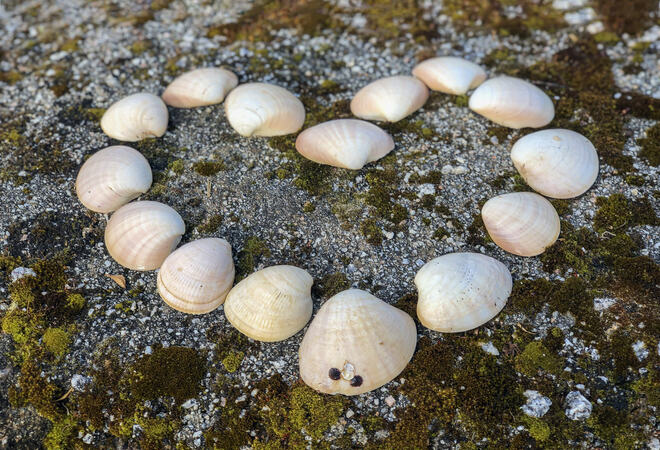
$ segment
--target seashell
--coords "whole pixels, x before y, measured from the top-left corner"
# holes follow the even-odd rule
[[[455,95],[461,95],[483,83],[487,76],[485,71],[478,65],[462,58],[454,57],[436,57],[424,61],[417,65],[412,71],[413,75],[421,80],[432,90]]]
[[[587,138],[576,132],[564,129],[548,129],[529,134],[516,142],[511,151],[511,157],[516,168],[525,180],[534,190],[548,197],[563,199],[576,197],[587,191],[595,181],[598,175],[599,165],[597,152],[593,145]]]
[[[501,76],[486,81],[477,88],[469,99],[469,107],[475,112],[500,125],[515,129],[527,127],[541,128],[551,122],[554,117],[554,106],[551,100],[543,91],[527,81],[513,77]]]
[[[133,142],[152,137],[160,137],[165,133],[168,123],[168,112],[165,103],[157,96],[147,93],[138,93],[123,98],[115,103],[106,111],[101,119],[101,126],[106,135],[115,139]]]
[[[225,103],[225,111],[230,125],[240,134],[244,136],[279,136],[297,132],[302,127],[305,117],[304,105],[289,91],[281,87],[264,83],[247,83],[239,86],[228,94]]]
[[[179,242],[185,230],[184,222],[178,213],[173,209],[165,204],[153,201],[140,201],[130,203],[119,208],[111,217],[105,229],[105,245],[111,257],[122,266],[135,270],[152,270],[158,268]]]
[[[330,394],[356,395],[373,390],[391,381],[402,371],[413,356],[417,338],[416,326],[409,315],[362,290],[350,289],[337,294],[324,303],[312,321],[302,341],[299,352],[299,362],[301,377],[306,384],[317,391]]]
[[[521,256],[535,256],[542,253],[556,241],[560,231],[560,223],[558,215],[551,203],[543,197],[535,193],[529,192],[519,192],[500,195],[489,200],[483,205],[481,213],[484,224],[492,240],[500,247],[508,252]]]
[[[228,294],[224,308],[225,314],[230,323],[242,333],[258,341],[271,342],[284,340],[300,331],[310,319],[313,306],[311,295],[311,288],[314,280],[305,270],[289,265],[278,265],[265,268],[250,275],[238,283]]]
[[[179,76],[173,81],[168,86],[162,95],[163,101],[168,105],[179,108],[190,108],[221,103],[229,91],[236,87],[238,83],[238,79],[236,75],[230,71],[220,68],[201,68],[184,73]]]
[[[147,192],[152,182],[152,173],[149,163],[143,155],[132,148],[125,146],[111,146],[97,152],[93,155],[82,165],[76,180],[76,190],[78,198],[85,207],[95,212],[104,213],[111,212],[134,199],[143,193]]]
[[[505,305],[512,289],[512,277],[507,267],[499,261],[486,255],[475,253],[450,253],[434,259],[423,266],[416,275],[415,281],[418,291],[417,315],[421,323],[427,328],[442,332],[460,332],[473,329],[487,322],[497,315]]]
[[[218,238],[204,238],[187,243],[167,256],[158,273],[157,280],[157,286],[160,297],[171,307],[182,312],[192,314],[204,314],[214,310],[224,302],[227,295],[233,284],[235,272],[232,256],[232,250],[230,245],[226,240]]]
[[[299,134],[296,143],[296,148],[300,154],[317,163],[356,170],[361,169],[365,164],[382,158],[394,148],[394,141],[390,135],[377,126],[365,121],[353,119],[340,119],[321,123],[305,130]]]
[[[393,76],[374,81],[358,91],[350,103],[350,108],[353,114],[362,119],[379,121],[396,122],[411,114],[421,108],[428,98],[429,94],[428,88],[419,80],[410,76]]]

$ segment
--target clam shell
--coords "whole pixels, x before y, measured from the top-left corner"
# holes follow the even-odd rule
[[[171,307],[182,312],[192,314],[204,314],[214,310],[223,303],[233,283],[235,273],[231,246],[226,240],[218,238],[204,238],[186,244],[171,253],[164,261],[158,273],[157,284],[159,295]]]
[[[535,256],[542,253],[555,242],[560,232],[560,223],[558,215],[551,203],[543,197],[535,193],[529,192],[520,192],[501,195],[488,200],[484,205],[481,212],[484,224],[492,240],[500,247],[508,252],[521,256]]]
[[[350,108],[353,114],[362,119],[379,121],[396,122],[411,114],[422,107],[428,98],[429,94],[428,88],[419,80],[410,76],[393,76],[374,81],[358,91],[350,103]]]
[[[423,266],[416,275],[415,281],[418,291],[417,315],[421,323],[427,328],[442,332],[463,332],[478,327],[496,316],[504,307],[512,289],[512,277],[506,266],[494,258],[479,253],[450,253],[434,259]]]
[[[564,199],[576,197],[587,191],[594,183],[598,175],[599,164],[596,150],[591,142],[587,138],[576,132],[564,129],[551,129],[540,131],[527,135],[516,142],[511,151],[511,157],[516,168],[529,186],[538,192],[548,197]]]
[[[152,137],[160,137],[165,133],[168,122],[168,112],[165,103],[157,96],[147,93],[138,93],[123,98],[115,103],[106,111],[101,120],[101,126],[106,135],[117,140],[133,142]]]
[[[158,268],[179,242],[185,230],[184,222],[178,213],[167,205],[153,201],[141,201],[130,203],[119,208],[111,217],[105,229],[105,245],[111,257],[122,266],[134,270],[152,270]]]
[[[229,322],[242,333],[255,340],[269,342],[280,341],[292,336],[302,329],[311,317],[313,305],[311,295],[311,290],[313,279],[305,270],[289,265],[278,265],[265,268],[250,275],[237,284],[229,293],[225,302],[224,311]]]
[[[148,162],[141,153],[127,146],[111,146],[97,152],[84,163],[77,176],[76,183],[76,192],[79,199],[86,208],[99,213],[107,213],[113,211],[144,193],[148,190],[152,182],[152,173]]]
[[[302,127],[305,117],[304,105],[289,91],[281,87],[264,83],[247,83],[239,86],[230,92],[225,101],[225,109],[228,121],[235,131],[244,136],[277,136],[295,133]]]
[[[469,107],[475,112],[500,125],[516,129],[527,127],[539,128],[550,123],[554,117],[554,106],[551,100],[543,91],[527,81],[513,77],[501,76],[486,81],[477,88],[469,99]]]
[[[394,148],[394,142],[391,136],[380,128],[366,121],[351,119],[340,119],[322,123],[307,129],[300,133],[296,141],[296,150],[305,157],[318,163],[356,170],[361,169],[365,164],[382,158]]]
[[[238,79],[235,74],[227,70],[220,68],[201,68],[184,73],[171,82],[162,95],[163,101],[168,105],[179,108],[190,108],[221,103],[229,91],[236,87],[238,83]]]
[[[392,380],[402,371],[413,356],[417,338],[416,327],[410,316],[404,312],[380,300],[367,292],[355,289],[351,289],[337,294],[326,302],[320,309],[312,321],[301,343],[299,354],[299,361],[301,377],[306,384],[317,391],[332,394],[356,395],[373,390]]]
[[[486,72],[478,65],[462,58],[454,57],[436,57],[424,61],[417,65],[412,71],[413,75],[421,80],[432,90],[450,94],[459,95],[465,94],[469,90],[479,86],[487,77]]]

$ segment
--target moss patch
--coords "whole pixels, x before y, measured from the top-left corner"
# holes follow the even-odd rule
[[[216,174],[220,171],[225,169],[225,164],[220,161],[200,161],[195,163],[194,163],[192,167],[194,171],[200,175],[208,177]]]
[[[255,267],[263,257],[270,257],[270,250],[265,241],[262,240],[255,236],[251,236],[246,239],[243,249],[238,254],[238,262],[236,265],[236,281],[239,281],[254,271]]]
[[[649,26],[653,23],[653,18],[658,16],[658,6],[655,0],[630,0],[626,2],[621,2],[617,0],[596,0],[594,3],[594,8],[601,17],[608,29],[618,34],[626,33],[635,34]]]
[[[334,272],[336,273],[331,273],[324,276],[314,285],[314,290],[315,296],[322,298],[327,299],[344,290],[349,289],[351,285],[345,274],[340,272]]]
[[[646,138],[638,139],[637,143],[641,146],[641,151],[639,152],[639,156],[647,160],[650,165],[656,166],[660,165],[660,124],[657,124],[646,131]]]

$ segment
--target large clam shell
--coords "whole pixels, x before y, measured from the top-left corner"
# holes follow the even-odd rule
[[[107,213],[113,211],[144,193],[148,190],[152,182],[152,173],[148,162],[141,153],[127,146],[111,146],[97,152],[84,163],[77,176],[76,183],[76,192],[79,199],[84,206],[93,211],[101,213]]]
[[[418,291],[417,315],[421,323],[427,328],[442,332],[463,332],[478,327],[496,316],[504,307],[512,289],[512,277],[506,266],[499,261],[486,255],[475,253],[450,253],[434,259],[423,266],[416,275],[415,281]]]
[[[204,314],[214,310],[223,303],[233,283],[235,271],[232,256],[232,250],[230,245],[226,240],[218,238],[204,238],[186,244],[171,253],[164,261],[158,273],[157,282],[158,291],[162,299],[171,307],[182,312],[192,314]]]
[[[538,192],[548,197],[564,199],[576,197],[587,191],[595,181],[598,175],[599,164],[596,150],[591,142],[587,138],[576,132],[564,129],[550,129],[536,132],[519,139],[512,148],[511,155],[514,165],[529,186]]]
[[[424,61],[417,65],[412,71],[413,75],[421,80],[432,90],[450,94],[459,95],[465,94],[469,90],[479,86],[487,77],[486,72],[478,65],[462,58],[454,57],[435,57]]]
[[[222,102],[229,91],[236,87],[238,83],[238,79],[236,75],[228,70],[220,68],[201,68],[184,73],[171,82],[162,95],[163,101],[168,105],[179,108],[189,108],[201,106],[217,104]]]
[[[152,270],[158,268],[179,242],[186,229],[182,218],[174,209],[162,203],[151,201],[140,201],[127,204],[118,209],[111,217],[105,229],[105,245],[111,257],[122,266],[134,270]]]
[[[508,252],[521,256],[535,256],[542,253],[556,241],[560,232],[560,221],[556,211],[550,202],[540,195],[530,192],[520,192],[501,195],[488,200],[484,205],[481,212],[484,224],[492,240],[500,247]]]
[[[304,105],[289,91],[281,87],[264,83],[248,83],[239,86],[230,92],[225,101],[225,110],[229,123],[238,133],[244,136],[277,136],[295,133],[302,127],[305,117]]]
[[[338,119],[319,124],[305,130],[299,134],[296,143],[296,148],[300,154],[313,161],[318,163],[356,170],[361,169],[365,164],[382,158],[394,148],[394,142],[391,136],[383,130],[375,125],[365,121],[352,119]]]
[[[527,81],[513,77],[501,76],[486,81],[477,88],[469,99],[469,107],[475,112],[500,125],[516,129],[527,127],[539,128],[550,123],[554,117],[554,106],[551,100],[543,91]]]
[[[421,108],[428,98],[429,94],[428,88],[419,79],[409,76],[393,76],[377,80],[360,89],[350,103],[350,108],[353,114],[361,119],[392,122],[397,122]]]
[[[101,120],[101,126],[106,135],[117,140],[133,142],[152,137],[160,137],[165,133],[168,122],[168,110],[161,98],[149,93],[138,93],[123,98],[112,105],[104,114]]]
[[[300,373],[304,382],[315,390],[325,393],[334,394],[355,395],[373,390],[392,380],[402,371],[413,356],[417,338],[416,327],[410,316],[404,312],[380,300],[367,292],[355,289],[351,289],[337,294],[328,300],[320,309],[312,321],[301,343],[299,354]]]
[[[278,265],[265,268],[250,275],[237,284],[228,294],[224,307],[225,314],[230,323],[242,333],[255,340],[269,342],[284,340],[300,331],[310,319],[313,305],[311,295],[311,290],[313,279],[306,271],[297,267],[288,265]]]

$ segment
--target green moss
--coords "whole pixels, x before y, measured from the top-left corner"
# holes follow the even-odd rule
[[[645,184],[645,180],[643,176],[637,175],[627,175],[625,179],[626,183],[633,186],[642,186]]]
[[[12,336],[13,340],[17,345],[22,346],[27,344],[41,336],[44,322],[40,316],[19,310],[13,310],[6,313],[2,320],[2,331]]]
[[[464,108],[468,106],[468,96],[466,95],[458,95],[454,97],[454,104],[458,107],[460,107]]]
[[[434,231],[433,236],[434,239],[441,240],[450,236],[450,234],[445,228],[441,227],[439,227]]]
[[[656,166],[660,165],[660,124],[657,124],[646,131],[646,137],[637,140],[637,142],[641,147],[639,154],[639,156],[647,160],[650,165]]]
[[[236,266],[236,282],[253,272],[261,258],[270,256],[270,251],[265,241],[262,240],[255,236],[251,236],[246,239],[243,249],[238,254],[238,262]]]
[[[331,273],[324,276],[319,280],[317,282],[314,287],[316,296],[326,299],[331,297],[340,292],[349,288],[351,284],[345,274],[340,272],[334,272],[336,273]]]
[[[551,434],[551,430],[548,424],[541,419],[527,416],[524,416],[524,419],[528,428],[528,431],[531,437],[535,439],[537,443],[541,443],[546,441],[550,438]]]
[[[381,245],[384,237],[382,232],[376,221],[372,219],[365,219],[360,225],[360,231],[365,238],[366,238],[367,242],[373,245]]]
[[[18,389],[16,396],[20,401],[33,406],[39,415],[55,423],[63,419],[64,415],[64,410],[57,406],[56,400],[60,391],[55,385],[47,381],[41,374],[41,370],[35,362],[31,360],[27,360],[22,365],[20,374],[18,380]]]
[[[78,425],[76,420],[72,416],[67,416],[61,420],[54,423],[43,441],[44,448],[48,450],[57,450],[65,448],[72,448],[73,439],[77,436]]]
[[[594,35],[594,40],[599,43],[608,44],[617,44],[620,40],[619,36],[615,33],[608,31],[602,31]]]
[[[169,163],[168,168],[177,175],[182,175],[185,169],[185,168],[183,160],[179,159],[176,160]]]
[[[395,202],[402,195],[397,189],[399,181],[399,176],[395,169],[387,169],[383,170],[373,169],[366,173],[365,179],[369,185],[369,189],[365,194],[364,198],[366,203],[374,207],[377,213],[380,217],[389,221],[395,226],[397,226],[409,217],[408,211],[401,205]]]
[[[641,440],[644,439],[643,435],[630,426],[630,416],[628,411],[620,411],[610,406],[604,405],[595,405],[591,415],[587,420],[587,424],[592,428],[597,436],[606,443],[606,446],[617,449],[630,449],[637,448]]]
[[[223,216],[220,214],[216,214],[207,218],[205,222],[197,227],[197,230],[201,233],[206,234],[210,234],[215,232],[219,228],[223,221]]]
[[[340,397],[325,396],[306,386],[300,386],[291,390],[289,419],[292,425],[296,429],[302,429],[314,439],[319,441],[322,437],[324,432],[332,425],[336,423],[344,410],[345,400]]]
[[[618,0],[596,0],[594,3],[594,8],[600,16],[608,29],[613,32],[619,34],[625,33],[634,34],[645,29],[653,23],[653,18],[657,13],[658,4],[653,0],[630,0],[626,2],[622,2]]]
[[[86,301],[84,297],[81,294],[73,293],[67,295],[66,300],[66,305],[70,310],[74,312],[78,312],[84,308]]]
[[[245,356],[243,352],[232,352],[225,356],[222,360],[222,364],[227,371],[231,373],[236,372],[240,366]]]
[[[137,55],[145,52],[151,48],[152,46],[151,42],[147,39],[141,39],[143,40],[138,40],[132,43],[129,49],[132,53]]]
[[[13,70],[10,71],[4,72],[0,72],[0,82],[3,82],[12,85],[22,80],[23,76],[20,72]]]
[[[71,342],[71,338],[68,332],[61,328],[47,328],[43,335],[43,342],[46,350],[60,358],[64,356],[69,350],[69,346]]]
[[[530,377],[536,376],[539,370],[556,375],[561,371],[561,360],[549,350],[539,341],[533,341],[527,345],[523,351],[516,359],[516,369],[526,375]]]
[[[205,176],[212,176],[216,174],[220,171],[226,168],[224,163],[220,161],[201,161],[194,163],[192,167],[194,171],[200,175]]]
[[[636,200],[629,200],[622,194],[614,194],[609,197],[598,197],[596,203],[599,208],[594,218],[594,227],[598,232],[611,231],[617,231],[630,226],[641,225],[654,225],[658,223],[658,219],[650,203],[646,197]]]
[[[481,214],[474,214],[472,222],[467,229],[468,235],[466,241],[469,245],[474,246],[483,246],[492,241],[489,236],[486,230]]]
[[[315,204],[309,201],[308,201],[303,204],[302,211],[306,213],[310,213],[314,211],[316,208]]]

